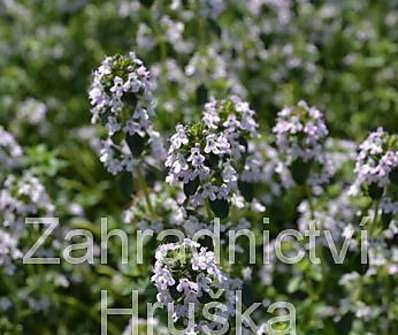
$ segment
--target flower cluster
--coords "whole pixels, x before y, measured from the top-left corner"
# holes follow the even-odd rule
[[[284,108],[279,112],[276,125],[273,130],[276,136],[277,145],[280,150],[287,155],[288,159],[292,161],[299,158],[307,162],[315,159],[322,154],[323,148],[323,144],[328,134],[328,131],[321,112],[314,107],[309,107],[306,102],[300,101],[297,106]]]
[[[19,104],[19,108],[17,114],[17,119],[23,120],[29,124],[34,125],[38,125],[45,120],[47,112],[48,112],[47,107],[44,103],[37,100],[33,98],[28,98]]]
[[[358,220],[358,209],[354,204],[348,192],[344,188],[336,198],[332,198],[329,194],[329,201],[325,203],[324,201],[315,201],[312,199],[312,203],[306,200],[299,204],[298,209],[300,215],[297,222],[298,228],[303,234],[314,227],[318,229],[324,229],[329,231],[332,235],[335,242],[345,240],[350,250],[358,250],[358,243],[353,237],[358,231],[358,225],[354,223]],[[326,245],[328,243],[324,236],[320,236],[316,242]],[[314,207],[317,209],[312,209]]]
[[[13,261],[21,257],[22,253],[19,249],[19,239],[25,229],[24,222],[25,217],[32,216],[48,216],[55,210],[44,187],[38,179],[27,172],[20,178],[13,175],[9,175],[4,182],[0,194],[0,265],[4,266],[8,274],[12,274],[15,268]]]
[[[22,252],[18,248],[18,240],[16,237],[12,236],[4,230],[0,229],[0,266],[4,269],[7,274],[11,274],[14,272],[14,268],[13,261],[22,257]]]
[[[376,186],[380,188],[383,188],[388,185],[396,173],[398,165],[398,137],[394,135],[390,135],[381,128],[378,128],[376,132],[371,133],[368,137],[359,147],[359,152],[357,156],[355,171],[357,174],[359,184],[370,186]]]
[[[381,202],[380,205],[380,207],[382,211],[382,213],[387,214],[392,214],[390,215],[397,214],[398,212],[398,202],[396,202],[392,201],[392,199],[388,197],[384,197]]]
[[[139,158],[146,152],[151,150],[156,158],[162,157],[162,146],[159,134],[152,129],[150,117],[153,113],[153,101],[151,83],[151,75],[140,59],[136,58],[135,53],[129,53],[128,57],[119,55],[105,58],[98,69],[94,73],[89,93],[92,117],[92,123],[100,122],[107,130],[107,138],[102,143],[102,147],[100,151],[100,159],[110,173],[116,174],[124,170],[131,171],[134,165],[133,158]]]
[[[54,210],[54,206],[51,202],[46,190],[38,178],[27,172],[21,177],[17,177],[13,175],[8,176],[4,182],[3,187],[0,191],[0,201],[1,225],[15,232],[20,232],[23,228],[24,218],[30,215],[50,215]]]
[[[276,137],[276,144],[283,158],[283,162],[289,167],[293,178],[296,182],[300,184],[312,177],[313,181],[312,184],[319,182],[323,182],[328,179],[329,173],[329,163],[324,151],[325,143],[328,134],[328,130],[322,113],[314,107],[309,107],[306,102],[300,101],[296,106],[286,107],[279,112],[276,124],[273,130]],[[316,166],[319,171],[314,171]]]
[[[227,319],[233,316],[235,303],[234,290],[238,289],[241,285],[240,281],[229,278],[219,267],[216,262],[214,253],[199,245],[200,244],[186,238],[182,243],[173,243],[161,245],[156,252],[156,262],[154,266],[154,274],[151,279],[158,291],[157,299],[159,303],[166,307],[171,303],[174,309],[173,319],[186,325],[189,320],[193,331],[199,331],[204,326],[214,329],[219,324],[204,320],[201,318],[197,320],[192,320],[192,312],[194,312],[195,317],[201,315],[202,310],[206,302],[210,301],[222,303],[226,308],[219,308],[221,316]],[[222,294],[217,294],[218,298],[212,296],[217,292]],[[193,326],[190,322],[195,321]],[[193,306],[194,310],[190,313]]]
[[[249,143],[249,155],[246,161],[243,172],[241,174],[239,187],[242,194],[244,195],[246,199],[250,199],[254,197],[254,189],[259,189],[261,184],[262,187],[266,187],[266,192],[262,191],[263,196],[260,199],[266,204],[270,203],[274,197],[281,195],[283,188],[287,188],[292,185],[293,182],[289,172],[285,165],[281,162],[277,151],[265,141],[262,140]]]
[[[176,132],[171,138],[169,151],[165,166],[170,170],[166,179],[171,185],[182,181],[186,194],[195,206],[201,204],[205,199],[209,199],[211,205],[225,203],[230,196],[237,191],[237,184],[247,157],[247,146],[248,140],[256,136],[257,123],[254,118],[255,111],[251,110],[248,103],[243,101],[236,95],[228,99],[219,101],[213,99],[204,106],[201,122],[187,126],[177,125]],[[225,216],[227,211],[223,211],[223,213],[219,212],[220,216]]]
[[[12,134],[8,133],[1,125],[0,128],[0,170],[5,169],[9,170],[17,167],[20,165],[22,156],[22,149],[19,145],[15,140]]]

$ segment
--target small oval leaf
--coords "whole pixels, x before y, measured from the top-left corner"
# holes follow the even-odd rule
[[[304,185],[306,182],[310,174],[311,168],[311,162],[305,162],[301,159],[298,159],[294,160],[290,167],[290,170],[293,178],[295,182],[299,185]]]
[[[189,182],[184,184],[184,187],[183,185],[185,195],[188,197],[195,194],[198,188],[200,183],[199,178],[200,177],[198,177],[193,180]]]
[[[201,84],[196,90],[196,99],[197,105],[201,105],[205,104],[208,100],[208,91],[205,85],[203,84]]]
[[[253,200],[254,196],[254,185],[251,183],[244,182],[242,181],[238,181],[238,187],[242,195],[245,199],[246,201],[250,202]]]
[[[368,186],[368,193],[370,197],[374,200],[380,200],[384,192],[384,188],[378,186],[377,184],[373,183],[369,185]]]
[[[126,141],[131,152],[133,156],[137,157],[141,155],[145,148],[145,138],[141,137],[136,133],[133,135],[126,134]]]
[[[227,217],[229,213],[229,204],[227,200],[221,199],[215,199],[217,200],[209,201],[210,207],[213,212],[215,216],[222,219]]]

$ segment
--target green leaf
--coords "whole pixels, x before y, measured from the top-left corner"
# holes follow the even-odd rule
[[[304,185],[306,182],[310,174],[312,162],[305,162],[301,159],[297,159],[291,164],[290,169],[291,173],[294,180],[298,185]]]
[[[108,120],[108,118],[111,114],[111,110],[109,109],[107,109],[104,113],[100,113],[99,116],[100,120],[102,125],[105,126],[107,124]]]
[[[393,216],[392,213],[387,213],[383,212],[381,218],[382,224],[385,229],[387,229],[388,228]]]
[[[369,185],[368,186],[368,193],[370,197],[374,200],[382,199],[381,198],[384,192],[384,188],[379,187],[377,184],[373,183]]]
[[[196,101],[197,105],[201,105],[205,104],[208,100],[208,91],[205,85],[203,84],[201,84],[196,90]]]
[[[133,156],[137,157],[141,155],[145,148],[145,138],[141,137],[136,133],[133,135],[126,134],[126,141],[131,152]]]
[[[139,0],[141,4],[148,8],[150,8],[153,4],[156,1],[154,0]]]
[[[248,150],[248,143],[247,139],[242,136],[238,139],[240,145],[244,146],[245,150],[246,153]]]
[[[198,177],[193,180],[189,182],[184,184],[184,187],[183,185],[185,195],[188,197],[196,193],[197,190],[199,186],[200,182],[199,177]]]
[[[393,170],[390,174],[390,178],[393,183],[397,186],[398,186],[398,170],[397,168]]]
[[[55,150],[50,150],[44,145],[39,145],[37,146],[24,149],[26,154],[24,158],[24,162],[25,166],[30,168],[30,169],[34,174],[52,177],[56,175],[60,171],[68,165],[68,161],[58,158],[58,152]]]
[[[287,289],[288,293],[292,293],[296,292],[300,288],[302,280],[302,278],[298,276],[296,276],[290,280]]]
[[[242,195],[245,199],[246,201],[250,202],[253,200],[254,196],[254,185],[251,183],[244,182],[242,181],[238,181],[238,187]]]
[[[220,159],[219,156],[216,155],[212,153],[211,152],[208,156],[208,157],[205,162],[205,165],[209,167],[211,169],[216,169],[218,167]]]
[[[222,219],[227,217],[229,213],[229,204],[227,200],[221,199],[217,199],[213,201],[209,201],[210,207],[216,217],[218,217]]]
[[[217,21],[210,18],[207,19],[208,26],[209,24],[210,30],[211,30],[219,37],[221,36],[222,32],[222,30],[220,26]]]
[[[119,177],[119,186],[122,193],[126,198],[130,198],[132,194],[133,190],[133,178],[132,173],[125,171],[121,173]]]
[[[135,94],[133,93],[128,93],[123,96],[123,100],[129,105],[130,105],[129,107],[134,111],[136,107],[137,103],[137,98]]]

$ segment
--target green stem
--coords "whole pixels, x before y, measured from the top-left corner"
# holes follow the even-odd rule
[[[137,176],[139,181],[140,189],[143,191],[146,202],[147,208],[149,212],[149,213],[153,214],[154,212],[153,206],[150,198],[150,194],[148,186],[146,182],[145,177],[141,169],[139,167],[137,170]]]
[[[211,222],[213,218],[212,211],[211,209],[208,201],[205,201],[206,212],[208,219],[209,223],[208,221],[209,225],[210,223]]]
[[[164,37],[162,33],[162,28],[160,25],[160,21],[153,17],[152,11],[149,8],[148,13],[150,24],[155,36],[155,39],[159,46],[159,50],[160,60],[159,58],[161,69],[162,67],[161,76],[161,81],[165,88],[165,92],[167,97],[172,97],[172,92],[170,91],[170,87],[168,82],[166,62],[167,58],[167,49]]]
[[[198,25],[199,41],[199,47],[201,48],[206,45],[205,24],[204,26],[204,23],[203,18],[200,12],[200,1],[197,1],[197,9],[196,7],[198,21]]]
[[[380,201],[379,199],[376,203],[375,208],[374,218],[373,221],[373,225],[376,225],[377,224],[379,209],[380,205]]]
[[[310,219],[313,220],[315,219],[315,213],[314,206],[313,204],[311,191],[309,186],[305,186],[305,195],[306,195],[309,206],[310,212]]]
[[[321,245],[317,245],[318,252],[320,259],[320,265],[322,277],[320,282],[317,288],[316,297],[320,297],[325,288],[326,282],[327,270],[325,265],[326,261],[326,257],[323,246]],[[310,212],[310,217],[311,221],[315,221],[315,212],[314,205],[312,200],[312,196],[310,187],[306,186],[305,187],[305,193],[308,201]]]
[[[371,236],[373,236],[375,231],[377,227],[378,221],[380,204],[380,200],[378,200],[375,202],[375,206],[373,219],[372,224],[369,231]]]

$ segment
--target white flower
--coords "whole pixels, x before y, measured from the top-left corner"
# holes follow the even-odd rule
[[[214,200],[217,198],[218,187],[213,185],[209,183],[207,183],[203,185],[203,189],[202,194],[203,197],[208,198],[213,201]]]
[[[135,161],[147,158],[151,154],[158,160],[162,160],[165,154],[159,152],[162,146],[151,147],[151,142],[157,141],[159,145],[159,134],[152,129],[151,118],[153,111],[153,104],[151,74],[133,52],[127,56],[115,56],[105,58],[99,68],[94,72],[89,93],[92,117],[92,123],[100,123],[107,131],[107,139],[101,142],[101,160],[109,172],[116,174],[123,171],[131,171],[133,164],[133,155]],[[155,147],[156,152],[150,152]]]
[[[276,137],[276,144],[280,154],[280,164],[279,171],[291,172],[293,180],[297,183],[306,183],[311,186],[317,187],[328,182],[333,172],[332,165],[326,154],[325,145],[328,135],[328,131],[322,113],[314,107],[309,107],[306,102],[301,101],[295,106],[283,108],[278,114],[277,122],[273,130]],[[292,184],[285,176],[285,185]],[[302,170],[299,174],[297,170]],[[300,179],[304,176],[305,180]],[[302,163],[302,165],[295,165]]]
[[[383,213],[390,214],[394,214],[398,213],[398,202],[394,202],[390,199],[392,198],[384,197],[381,202],[380,204],[380,208],[381,208]]]
[[[171,137],[170,142],[171,142],[170,147],[170,152],[177,150],[183,145],[185,145],[189,142],[183,126],[181,125],[177,125],[176,128],[176,133]]]
[[[169,152],[166,162],[169,172],[166,180],[170,183],[182,182],[186,184],[199,178],[200,183],[191,189],[192,194],[188,194],[191,206],[197,207],[207,199],[214,202],[217,198],[227,200],[230,195],[238,192],[237,182],[242,172],[240,161],[245,159],[247,155],[247,148],[245,144],[250,139],[255,137],[257,125],[254,119],[254,111],[250,109],[248,103],[244,102],[237,96],[233,96],[227,99],[219,101],[213,99],[205,105],[201,123],[196,123],[185,127],[181,125],[176,127],[176,132],[171,138]]]
[[[223,315],[228,319],[234,315],[235,296],[232,291],[240,287],[240,282],[232,280],[225,274],[221,270],[215,261],[214,253],[209,251],[192,240],[186,239],[181,243],[174,243],[162,245],[156,250],[156,262],[154,266],[154,273],[152,280],[158,290],[157,301],[166,308],[168,303],[172,303],[174,310],[174,320],[182,319],[184,323],[188,320],[189,304],[194,304],[195,322],[192,328],[199,332],[206,326],[211,328],[215,324],[201,318],[201,316],[198,312],[203,308],[199,298],[204,297],[208,301],[220,301],[227,306],[227,310]],[[216,298],[209,294],[210,290],[217,291],[223,289],[220,297]]]
[[[196,296],[198,295],[200,291],[199,290],[198,284],[189,280],[186,278],[181,278],[179,281],[179,283],[176,288],[178,292],[183,293],[188,297],[193,295]]]
[[[199,146],[196,146],[191,149],[191,153],[190,155],[187,159],[187,161],[191,163],[194,168],[198,168],[202,167],[205,160],[205,157],[201,154]]]
[[[204,149],[205,154],[206,153],[212,153],[216,155],[219,155],[228,154],[230,151],[231,146],[226,137],[222,134],[219,135],[215,134],[209,134],[206,138],[206,145]]]
[[[216,102],[217,101],[213,100],[205,104],[203,113],[203,117],[202,119],[208,128],[213,129],[217,129],[220,121],[221,120],[218,114],[217,109]]]
[[[229,161],[225,163],[224,168],[222,172],[222,177],[224,182],[228,184],[237,182],[238,178],[238,175],[236,170],[232,166],[230,161]]]
[[[359,184],[364,183],[369,185],[371,184],[375,184],[382,188],[390,182],[390,175],[393,170],[398,168],[398,139],[390,135],[381,128],[380,128],[375,132],[371,133],[365,141],[359,147],[360,150],[357,157],[355,171],[357,174]]]
[[[216,139],[216,134],[211,134],[206,137],[206,146],[204,150],[205,153],[210,153],[212,152],[217,155],[218,154],[221,152],[218,149]]]
[[[18,248],[19,239],[23,231],[26,229],[25,222],[25,217],[47,217],[52,215],[54,211],[54,206],[51,202],[45,188],[37,178],[28,172],[26,172],[20,177],[11,174],[6,178],[0,191],[0,265],[4,265],[8,274],[12,274],[14,270],[13,261],[22,256]]]
[[[196,271],[201,270],[211,271],[210,269],[213,265],[215,261],[213,252],[207,252],[205,248],[202,248],[199,253],[194,253],[194,254],[191,261],[192,265],[192,269]]]
[[[0,124],[0,172],[4,169],[8,170],[16,168],[21,165],[22,153],[22,149],[16,141],[13,135],[6,131]]]
[[[175,283],[175,281],[171,274],[167,269],[162,268],[156,269],[155,267],[155,273],[152,277],[151,279],[160,290],[166,290],[169,286],[173,286]]]
[[[323,143],[328,135],[328,131],[323,119],[323,115],[316,108],[308,106],[306,102],[300,101],[296,106],[283,108],[278,114],[277,122],[273,130],[276,136],[277,144],[280,151],[287,155],[288,160],[292,161],[298,158],[307,161],[316,159],[323,151]]]
[[[47,112],[47,107],[44,103],[37,100],[33,98],[28,98],[22,102],[19,106],[18,113],[17,111],[17,116],[21,121],[25,121],[33,125],[38,125],[45,120]]]

